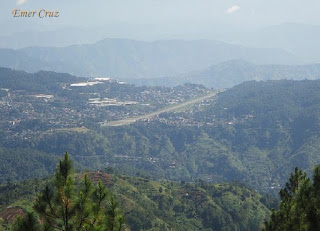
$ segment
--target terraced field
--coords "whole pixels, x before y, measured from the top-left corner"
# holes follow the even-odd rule
[[[10,208],[6,208],[4,211],[0,212],[0,218],[2,218],[5,222],[9,222],[10,223],[14,221],[18,216],[23,216],[25,214],[23,210],[21,208],[13,207],[8,207]]]

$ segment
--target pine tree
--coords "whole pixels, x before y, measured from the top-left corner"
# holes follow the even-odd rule
[[[109,200],[109,205],[107,209],[107,230],[114,231],[119,231],[124,230],[125,226],[125,221],[123,216],[120,212],[119,214],[119,206],[118,202],[113,198],[115,197],[111,197],[110,202]]]
[[[3,221],[0,217],[0,231],[4,231],[3,225]]]
[[[280,196],[281,200],[280,209],[277,211],[273,210],[269,221],[265,223],[264,231],[315,231],[320,230],[320,182],[320,166],[317,166],[314,171],[313,182],[307,177],[306,173],[296,168],[292,174],[285,188],[280,191]]]
[[[40,226],[39,222],[38,222],[35,214],[30,212],[26,214],[24,218],[18,217],[16,221],[13,226],[12,230],[15,231],[41,231]],[[1,227],[0,229],[1,231]]]
[[[46,186],[38,196],[34,205],[34,209],[37,213],[42,224],[40,225],[38,221],[33,214],[29,214],[23,218],[18,219],[15,225],[15,231],[39,231],[37,230],[53,231],[57,230],[64,231],[121,231],[125,229],[124,220],[118,205],[114,197],[110,196],[104,185],[99,181],[97,185],[93,185],[86,173],[80,187],[76,187],[73,171],[72,163],[69,157],[68,153],[66,153],[63,160],[60,161],[55,174],[53,182],[51,186]],[[32,227],[27,229],[24,227]]]

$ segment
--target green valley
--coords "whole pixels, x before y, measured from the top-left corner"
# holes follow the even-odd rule
[[[249,81],[217,93],[200,85],[187,84],[173,88],[159,87],[138,87],[107,78],[89,79],[51,72],[42,72],[31,74],[0,68],[1,87],[0,158],[1,208],[4,219],[28,210],[32,199],[56,168],[57,161],[66,150],[71,154],[77,172],[88,172],[92,179],[105,179],[105,183],[121,202],[128,225],[133,230],[259,230],[269,216],[271,208],[277,208],[277,202],[269,196],[260,196],[266,193],[276,196],[296,166],[310,174],[315,166],[319,164],[319,142],[320,80]],[[109,123],[118,126],[103,126]]]

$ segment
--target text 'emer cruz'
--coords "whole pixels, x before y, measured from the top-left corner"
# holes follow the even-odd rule
[[[54,11],[42,9],[38,10],[39,11],[33,10],[26,10],[14,9],[12,12],[13,17],[33,17],[38,16],[40,18],[48,18],[59,17],[59,11]]]

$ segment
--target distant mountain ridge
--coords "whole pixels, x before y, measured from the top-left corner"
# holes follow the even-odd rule
[[[320,57],[319,53],[320,47],[319,43],[320,37],[320,26],[300,23],[286,23],[258,28],[239,28],[217,25],[218,24],[195,28],[195,25],[192,31],[189,27],[181,27],[177,28],[177,25],[166,25],[165,28],[153,25],[119,24],[111,24],[101,27],[85,28],[67,27],[50,31],[38,29],[26,29],[24,24],[23,28],[12,28],[18,25],[10,23],[1,25],[3,30],[0,36],[0,48],[4,48],[17,49],[29,47],[63,47],[78,44],[93,43],[101,40],[105,38],[127,38],[148,41],[167,39],[205,39],[222,41],[226,43],[237,44],[248,47],[263,48],[280,48],[290,52],[307,62],[313,63],[320,62]],[[8,30],[6,34],[5,30]]]
[[[267,48],[271,47],[276,48],[278,47],[287,50],[300,57],[308,62],[320,62],[320,54],[319,56],[320,44],[319,42],[320,38],[320,25],[313,25],[294,23],[286,23],[284,24],[276,25],[263,28],[241,35],[238,42],[246,46],[259,47],[263,47]]]
[[[150,79],[128,80],[130,83],[138,85],[151,85],[174,86],[186,83],[202,84],[203,86],[219,89],[232,87],[243,82],[254,80],[259,81],[288,79],[297,80],[309,79],[314,80],[320,78],[320,64],[300,65],[257,65],[241,60],[233,60],[225,62],[210,67],[201,71],[195,71],[188,74],[184,74],[177,77],[173,77]]]
[[[117,78],[125,78],[129,79],[138,78],[151,78],[177,75],[210,67],[212,65],[234,59],[240,59],[259,64],[295,64],[300,63],[299,58],[281,49],[267,49],[251,48],[220,42],[205,40],[184,41],[182,40],[167,40],[152,42],[147,42],[124,39],[106,39],[94,44],[76,45],[61,48],[47,47],[32,47],[15,50],[9,49],[0,49],[0,66],[34,72],[41,70],[64,72],[80,76],[111,76]]]

